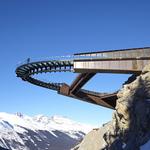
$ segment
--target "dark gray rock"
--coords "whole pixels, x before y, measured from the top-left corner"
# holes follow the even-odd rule
[[[10,150],[8,149],[7,149],[0,147],[0,150]]]

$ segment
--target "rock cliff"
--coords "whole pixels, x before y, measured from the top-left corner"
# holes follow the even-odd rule
[[[147,65],[139,76],[133,78],[134,80],[135,81],[125,83],[120,91],[118,92],[117,97],[118,97],[115,111],[113,114],[112,121],[102,126],[101,128],[93,130],[85,136],[85,137],[80,144],[75,147],[74,150],[146,150],[150,149],[150,144],[149,146],[145,146],[146,144],[144,143],[149,143],[150,137],[150,65]],[[143,149],[145,148],[143,147],[148,147],[148,149]]]

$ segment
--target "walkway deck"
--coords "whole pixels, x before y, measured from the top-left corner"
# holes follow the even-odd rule
[[[22,78],[22,80],[27,81],[33,84],[56,91],[60,94],[87,102],[98,105],[113,109],[115,109],[117,97],[117,92],[111,93],[98,93],[93,91],[89,91],[81,88],[97,73],[125,73],[137,75],[141,73],[142,69],[148,64],[150,63],[150,48],[139,48],[119,50],[104,51],[84,53],[75,54],[73,59],[68,60],[52,60],[33,62],[30,63],[28,62],[20,66],[16,69],[16,73],[18,77]],[[44,82],[33,77],[35,74],[51,72],[67,72],[67,71],[76,73],[80,73],[74,81],[70,86],[65,83]],[[131,78],[134,79],[136,78]]]

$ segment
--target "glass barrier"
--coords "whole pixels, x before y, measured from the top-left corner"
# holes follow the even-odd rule
[[[47,61],[70,61],[84,59],[105,59],[109,58],[107,59],[121,58],[119,59],[124,58],[134,58],[145,57],[149,57],[150,55],[150,49],[141,49],[137,50],[131,50],[119,51],[109,52],[99,53],[83,54],[74,55],[58,56],[51,56],[46,58],[40,59],[42,58],[38,59],[28,58],[27,59],[23,61],[18,63],[17,66],[24,65],[22,64],[27,64],[32,62]]]

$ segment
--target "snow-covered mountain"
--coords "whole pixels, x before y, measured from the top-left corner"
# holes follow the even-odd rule
[[[78,143],[83,137],[84,135],[90,131],[93,127],[89,125],[82,124],[71,120],[67,118],[59,116],[48,117],[46,116],[40,115],[33,117],[26,116],[19,113],[16,114],[0,113],[0,147],[2,147],[11,150],[68,150]]]

